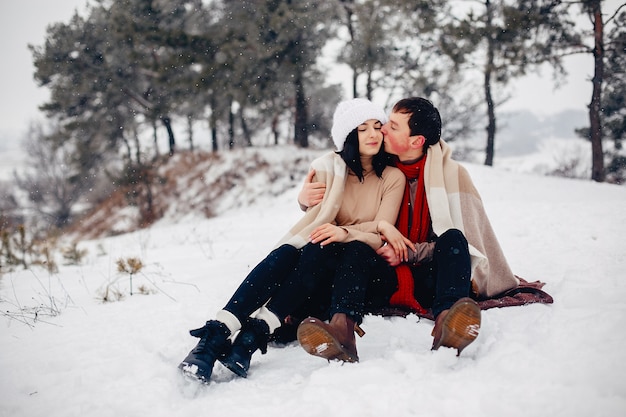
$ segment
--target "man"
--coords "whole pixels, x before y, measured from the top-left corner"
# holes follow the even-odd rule
[[[431,309],[434,321],[432,350],[444,346],[456,349],[458,354],[477,338],[481,321],[480,308],[472,298],[488,298],[520,285],[510,269],[490,225],[479,196],[466,170],[450,158],[450,148],[441,138],[441,119],[437,108],[428,100],[418,97],[402,99],[394,106],[388,121],[382,128],[385,139],[385,151],[398,156],[397,166],[407,177],[406,188],[396,226],[381,221],[377,229],[388,244],[377,250],[380,262],[369,270],[368,303],[372,311],[391,306],[404,308],[421,315],[427,315],[426,307]],[[319,201],[323,188],[317,183],[306,183],[298,198],[301,205],[309,206]],[[307,346],[309,352],[315,351],[315,347]]]

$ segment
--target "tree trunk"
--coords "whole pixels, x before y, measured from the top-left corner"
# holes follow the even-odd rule
[[[132,150],[129,142],[123,134],[122,136],[122,140],[126,148],[126,152],[128,164],[132,164]]]
[[[169,156],[173,156],[175,152],[175,147],[176,147],[174,134],[171,125],[171,119],[167,116],[165,116],[161,118],[161,119],[166,128],[168,134],[169,142]]]
[[[603,25],[601,5],[601,1],[594,1],[591,10],[594,28],[594,48],[593,52],[594,62],[594,75],[592,81],[593,88],[591,102],[589,106],[590,134],[590,138],[592,150],[592,168],[591,179],[602,183],[605,179],[604,160],[602,145],[602,128],[600,115],[601,109],[601,93],[603,78],[604,66],[603,61],[604,55],[603,32]]]
[[[366,98],[371,101],[372,100],[373,92],[372,71],[368,64],[367,74],[366,87]]]
[[[229,106],[229,131],[228,129],[229,137],[229,149],[231,150],[233,149],[235,144],[234,131],[234,115],[232,111],[232,106]]]
[[[272,123],[271,125],[274,138],[274,145],[278,145],[279,144],[279,140],[278,121],[278,114],[275,114],[273,118],[272,119]]]
[[[211,134],[212,152],[215,152],[214,153],[218,151],[218,147],[217,126],[216,128],[217,122],[217,117],[215,113],[215,109],[216,107],[214,103],[214,100],[212,98],[211,103],[211,114],[209,120],[209,121],[211,128]]]
[[[495,109],[491,89],[491,77],[494,60],[494,43],[493,34],[491,33],[492,27],[493,12],[490,0],[486,0],[485,4],[487,9],[487,21],[486,23],[489,34],[487,38],[487,59],[484,76],[484,84],[485,96],[487,104],[488,124],[486,129],[487,131],[487,139],[485,165],[489,166],[493,166],[493,163],[495,151],[495,142],[496,124]]]
[[[491,71],[489,70],[485,72],[485,93],[487,104],[488,124],[486,128],[487,134],[487,139],[485,165],[489,166],[493,166],[493,163],[495,151],[495,143],[496,123],[495,110],[493,100],[491,93]]]
[[[140,171],[140,177],[139,179],[143,184],[145,188],[145,201],[141,206],[141,227],[147,226],[153,223],[156,219],[154,207],[153,197],[153,193],[151,188],[153,177],[151,170],[148,166],[144,166],[138,165],[137,169]],[[138,183],[136,186],[139,187]]]
[[[141,147],[139,137],[137,130],[135,126],[133,126],[132,130],[133,140],[135,144],[135,153],[136,163],[140,166],[142,162],[141,159]]]
[[[239,116],[242,129],[244,137],[246,142],[246,146],[250,147],[252,146],[252,142],[250,133],[244,116],[243,113],[243,107],[240,107]]]
[[[295,130],[294,139],[297,146],[304,148],[308,148],[308,136],[307,123],[308,119],[307,112],[307,106],[302,77],[299,69],[299,72],[296,77],[295,82],[296,97],[295,110]]]
[[[211,129],[211,134],[212,140],[211,138],[212,146],[212,152],[217,152],[218,150],[217,130],[215,126],[212,126]]]
[[[192,152],[194,151],[193,132],[193,117],[189,114],[187,117],[187,124],[188,138],[190,150]]]
[[[344,3],[344,10],[346,11],[347,19],[347,26],[349,33],[351,43],[354,43],[354,28],[352,22],[352,15],[353,17],[352,8],[347,4],[353,4],[353,0],[345,1],[347,0],[342,0],[342,3]],[[359,74],[356,68],[352,67],[352,94],[353,98],[358,98],[357,86],[357,82]]]
[[[368,44],[367,48],[365,70],[367,75],[366,84],[366,98],[371,101],[373,96],[373,78],[374,64],[376,52],[372,50],[372,46]]]
[[[158,146],[157,133],[157,125],[156,120],[152,119],[153,138],[155,154],[154,159],[158,159],[159,155],[160,155]]]

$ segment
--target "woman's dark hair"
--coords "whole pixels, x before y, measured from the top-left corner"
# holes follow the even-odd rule
[[[337,152],[348,166],[360,180],[362,182],[364,178],[363,175],[363,168],[361,162],[359,150],[358,132],[356,127],[347,136],[344,145],[343,150]],[[381,146],[380,150],[373,158],[372,162],[374,171],[380,179],[385,168],[385,167],[393,164],[391,155],[384,151],[384,146]]]
[[[422,135],[426,138],[425,145],[426,148],[439,142],[441,135],[442,124],[440,115],[438,109],[427,99],[420,97],[412,97],[398,101],[392,111],[405,114],[410,114],[409,122],[410,136],[418,135]]]

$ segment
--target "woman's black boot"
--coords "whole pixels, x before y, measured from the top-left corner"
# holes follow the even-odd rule
[[[269,326],[265,321],[254,318],[248,318],[244,323],[229,352],[225,355],[218,358],[221,363],[230,370],[239,376],[245,378],[249,369],[252,355],[257,349],[261,350],[262,354],[265,354],[267,350],[267,345],[269,338]]]
[[[198,329],[191,330],[190,334],[195,337],[200,338],[200,340],[196,346],[178,366],[185,375],[195,379],[205,384],[209,382],[215,361],[221,356],[225,355],[232,345],[229,339],[230,331],[224,323],[214,320],[206,322],[204,326]]]

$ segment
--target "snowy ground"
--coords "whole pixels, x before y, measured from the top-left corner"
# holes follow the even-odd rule
[[[270,348],[266,355],[255,355],[248,379],[239,379],[217,364],[213,383],[197,391],[183,384],[175,368],[196,342],[187,332],[213,317],[248,271],[267,254],[284,231],[301,216],[295,202],[296,188],[277,197],[261,199],[254,206],[230,211],[212,219],[185,219],[183,223],[162,222],[148,230],[82,244],[89,252],[82,266],[61,266],[59,274],[50,276],[42,269],[13,272],[0,277],[0,307],[3,312],[30,311],[39,305],[39,321],[24,324],[11,315],[0,316],[0,417],[134,416],[460,416],[622,416],[626,414],[626,250],[622,239],[626,234],[626,188],[591,182],[525,175],[473,165],[468,166],[514,272],[530,281],[543,280],[555,304],[485,310],[480,337],[458,357],[449,349],[430,352],[432,321],[404,318],[365,317],[363,327],[368,334],[357,342],[361,363],[340,365],[307,355],[297,344]],[[146,266],[133,279],[133,289],[151,293],[129,296],[129,276],[117,272],[116,260],[138,256]],[[102,303],[105,287],[126,295],[121,301]],[[56,317],[45,316],[52,308],[62,313]]]

